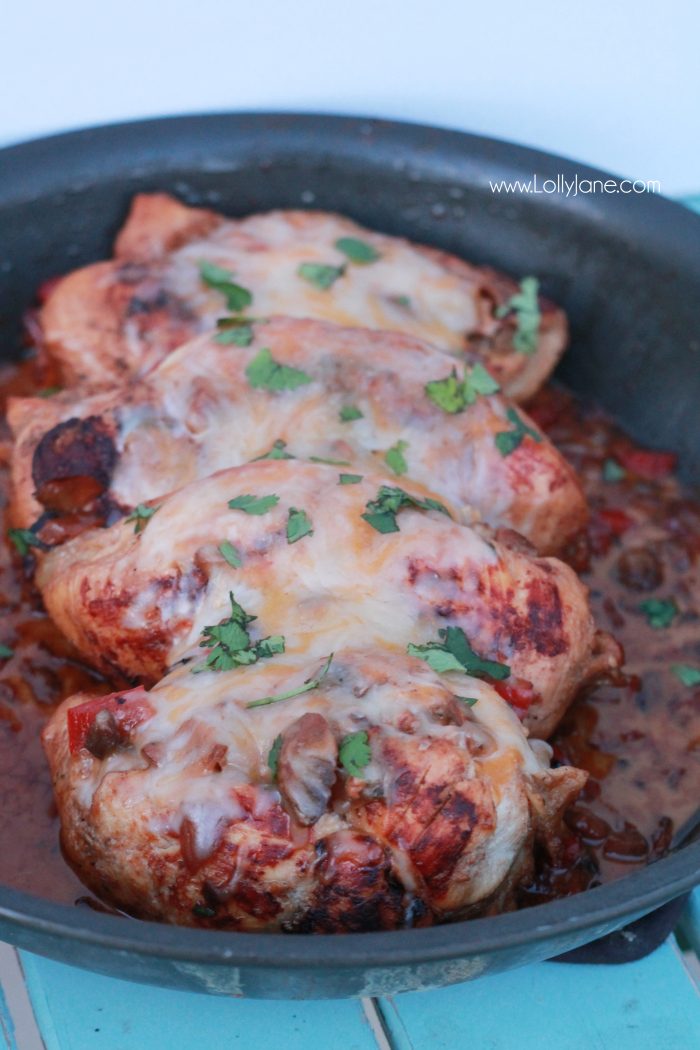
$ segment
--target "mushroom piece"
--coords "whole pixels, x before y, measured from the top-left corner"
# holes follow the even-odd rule
[[[297,820],[304,825],[313,825],[326,810],[336,772],[338,748],[328,722],[321,714],[312,712],[303,715],[288,726],[283,733],[277,769],[277,783],[284,802]]]

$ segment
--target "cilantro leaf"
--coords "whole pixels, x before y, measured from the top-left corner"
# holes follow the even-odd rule
[[[411,495],[400,488],[382,485],[377,492],[377,497],[366,504],[366,512],[360,516],[377,531],[384,534],[400,531],[396,518],[400,510],[410,507],[422,510],[436,510],[450,517],[449,512],[445,506],[432,498],[420,499]]]
[[[513,338],[513,346],[516,351],[529,356],[536,352],[541,315],[538,298],[539,282],[534,276],[523,277],[520,283],[520,290],[494,312],[496,317],[502,318],[514,311],[516,318],[516,331]]]
[[[514,430],[498,432],[495,436],[495,443],[498,450],[503,457],[507,457],[519,447],[525,437],[529,436],[537,443],[542,443],[542,437],[532,428],[527,425],[513,408],[508,408],[506,414],[508,419],[514,426]]]
[[[602,477],[605,482],[612,483],[623,480],[627,475],[626,471],[615,459],[609,458],[605,460],[602,469]]]
[[[327,290],[345,273],[346,265],[336,266],[310,262],[306,262],[299,265],[297,272],[299,276],[316,287],[321,290]]]
[[[279,757],[282,745],[282,736],[280,733],[275,739],[269,752],[267,759],[267,764],[272,774],[273,779],[276,781],[279,761]]]
[[[37,392],[37,396],[43,398],[49,398],[63,391],[63,387],[55,385],[44,388]]]
[[[340,744],[339,753],[339,761],[349,775],[362,779],[362,770],[367,766],[371,759],[371,749],[366,731],[360,730],[345,737]]]
[[[409,296],[404,294],[399,294],[395,295],[391,295],[387,298],[395,305],[408,310],[411,306],[411,300]]]
[[[341,407],[339,414],[340,422],[350,422],[364,417],[364,415],[358,407],[354,405],[346,405]]]
[[[313,527],[311,521],[306,513],[303,509],[299,510],[292,507],[289,511],[286,532],[287,540],[288,544],[293,544],[305,536],[313,533]]]
[[[496,680],[502,680],[510,676],[510,667],[505,664],[480,657],[472,648],[463,630],[456,627],[450,627],[437,631],[441,642],[430,642],[424,645],[416,645],[409,643],[407,650],[409,654],[427,662],[432,669],[439,673],[450,671],[461,671],[474,677],[489,677]]]
[[[370,244],[357,238],[349,237],[345,237],[338,239],[335,243],[335,247],[344,254],[353,263],[362,265],[377,261],[380,257],[380,253]]]
[[[253,297],[249,291],[233,281],[233,274],[228,270],[206,261],[202,260],[199,265],[200,277],[204,284],[222,294],[226,299],[228,308],[235,313],[239,313],[252,303]]]
[[[276,439],[271,448],[268,452],[253,459],[252,462],[267,460],[285,460],[294,459],[295,457],[286,451],[286,442],[281,439]]]
[[[204,627],[199,647],[211,649],[204,663],[192,669],[193,674],[206,670],[225,671],[255,663],[259,660],[285,651],[285,639],[281,636],[269,636],[253,644],[247,626],[257,618],[248,614],[235,600],[233,592],[228,592],[231,605],[231,615],[219,624]]]
[[[10,659],[14,654],[14,650],[11,648],[1,643],[0,644],[0,659],[5,660]]]
[[[480,395],[489,395],[500,391],[500,386],[497,382],[480,363],[476,363],[470,370],[466,369],[462,379],[458,379],[455,368],[450,375],[442,379],[428,382],[425,386],[425,392],[429,399],[446,413],[453,414],[461,412],[468,406],[474,403]]]
[[[29,552],[29,548],[37,548],[43,550],[48,549],[46,545],[31,530],[27,529],[13,528],[8,531],[8,537],[15,547],[21,557],[25,557]]]
[[[295,368],[278,363],[274,359],[269,348],[262,348],[245,369],[246,376],[252,388],[263,389],[275,392],[286,390],[294,390],[301,386],[312,382],[312,377],[303,371]]]
[[[149,507],[141,503],[137,505],[129,516],[124,520],[128,523],[135,522],[134,533],[137,534],[142,532],[148,522],[160,507]]]
[[[314,463],[338,466],[350,466],[350,461],[343,460],[324,457],[310,456],[309,461]]]
[[[279,502],[279,496],[274,494],[266,496],[260,497],[250,494],[245,494],[228,501],[228,507],[231,509],[239,510],[252,515],[262,515],[266,513]]]
[[[229,327],[223,328],[215,334],[214,341],[220,344],[227,345],[236,345],[242,347],[248,347],[252,342],[254,337],[252,328],[249,324],[236,327]]]
[[[235,568],[241,567],[242,563],[242,559],[239,551],[228,540],[225,540],[219,545],[218,549],[221,554],[229,565]]]
[[[339,485],[351,485],[360,483],[363,479],[363,475],[347,473],[339,473]]]
[[[655,629],[663,629],[670,626],[679,611],[675,602],[673,599],[652,599],[641,602],[639,606],[640,611],[644,613],[650,626]]]
[[[303,685],[297,688],[293,689],[281,694],[264,697],[258,700],[247,703],[245,708],[250,709],[269,705],[278,702],[287,700],[306,693],[318,687],[327,674],[333,659],[334,654],[332,652],[327,659],[325,664],[319,673],[314,677],[305,681]]]
[[[455,695],[455,699],[456,699],[465,703],[470,707],[475,706],[478,702],[478,698]]]
[[[193,915],[204,918],[212,918],[216,916],[216,909],[210,906],[201,904],[195,904],[191,910]]]
[[[425,645],[416,645],[409,643],[407,648],[408,654],[423,660],[437,673],[445,673],[451,671],[464,671],[464,667],[454,654],[450,653],[446,648],[438,643],[432,642]]]
[[[692,687],[700,685],[700,669],[687,664],[674,664],[671,669],[674,674],[685,686]]]
[[[400,440],[386,452],[384,458],[386,464],[398,477],[408,472],[408,466],[403,452],[408,448],[408,443],[404,440]]]

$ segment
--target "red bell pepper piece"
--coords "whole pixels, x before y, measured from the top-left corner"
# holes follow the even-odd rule
[[[616,457],[626,470],[648,480],[658,480],[666,477],[674,471],[677,461],[677,455],[670,452],[656,451],[637,448],[624,448],[616,449]]]
[[[103,710],[109,710],[126,739],[133,728],[154,715],[154,710],[148,699],[144,688],[140,686],[132,690],[119,692],[91,699],[68,710],[67,716],[70,753],[75,754],[85,746],[86,738],[98,713]]]
[[[537,699],[538,695],[529,681],[521,678],[511,676],[506,680],[493,680],[491,683],[496,692],[512,707],[520,718],[524,717],[532,704]]]
[[[633,519],[623,510],[616,508],[600,508],[596,513],[598,520],[604,524],[610,532],[616,536],[620,536],[630,528],[634,523]]]

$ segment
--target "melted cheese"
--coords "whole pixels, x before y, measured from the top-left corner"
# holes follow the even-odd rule
[[[532,395],[557,363],[566,341],[566,323],[562,313],[544,304],[536,353],[520,354],[512,346],[513,321],[496,317],[493,309],[517,291],[516,283],[439,251],[363,229],[344,217],[324,213],[280,211],[229,221],[193,211],[191,216],[204,215],[204,222],[194,221],[185,235],[169,236],[169,224],[186,221],[188,209],[158,195],[137,198],[128,223],[118,241],[118,264],[95,264],[64,279],[49,300],[42,316],[48,346],[61,362],[69,381],[100,387],[122,382],[130,374],[144,375],[187,336],[211,328],[226,310],[226,296],[202,281],[199,268],[203,260],[224,269],[253,296],[248,313],[258,317],[279,314],[294,317],[312,317],[343,325],[404,332],[459,356],[473,342],[512,396],[522,400]],[[337,245],[342,238],[358,239],[375,250],[376,259],[364,264],[353,263]],[[299,274],[303,264],[335,267],[340,275],[329,287],[320,288]],[[151,223],[158,233],[145,251],[138,228]]]
[[[31,460],[40,441],[59,422],[77,418],[100,420],[113,435],[118,457],[109,492],[120,506],[132,507],[223,468],[241,464],[268,453],[276,441],[285,441],[287,453],[304,459],[313,456],[349,461],[356,470],[384,469],[384,456],[401,441],[409,476],[459,507],[468,521],[478,515],[491,525],[509,527],[524,534],[542,552],[557,551],[586,520],[585,499],[572,469],[542,434],[538,443],[528,436],[508,457],[499,453],[495,435],[512,430],[508,402],[499,395],[480,396],[460,414],[447,414],[426,396],[427,383],[449,377],[454,363],[428,345],[399,335],[333,327],[317,322],[278,319],[255,327],[255,338],[248,348],[223,345],[205,336],[177,350],[156,370],[128,390],[79,400],[67,399],[41,405],[30,415],[16,402],[12,412],[18,419],[14,472],[19,513],[29,526],[42,512],[34,494]],[[262,349],[270,349],[275,362],[304,372],[311,380],[293,390],[273,391],[251,387],[246,371]],[[359,408],[363,417],[344,423],[339,413],[350,404]]]
[[[361,516],[382,485],[393,486],[397,480],[385,474],[367,474],[357,485],[339,485],[339,468],[301,462],[267,460],[224,471],[181,489],[163,501],[141,533],[129,522],[86,533],[46,556],[37,577],[49,612],[78,647],[96,660],[119,666],[124,673],[156,679],[179,660],[199,658],[203,627],[217,624],[227,616],[230,590],[248,613],[257,617],[254,636],[284,635],[289,653],[306,652],[313,660],[341,647],[374,644],[404,649],[407,644],[436,640],[441,627],[459,624],[479,654],[507,664],[514,675],[532,682],[541,699],[531,711],[531,725],[553,724],[591,664],[594,630],[583,586],[569,568],[554,559],[538,559],[495,543],[438,511],[400,510],[397,533],[379,534]],[[229,500],[245,494],[279,496],[279,503],[263,515],[228,509]],[[287,543],[286,528],[290,508],[304,509],[314,531],[294,544]],[[217,549],[225,539],[239,551],[243,566],[233,569]],[[401,478],[401,487],[422,500],[426,492]]]

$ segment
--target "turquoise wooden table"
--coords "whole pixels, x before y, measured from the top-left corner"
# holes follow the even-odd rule
[[[214,1050],[219,1048],[305,1050],[538,1050],[546,1045],[559,1050],[687,1050],[700,1046],[700,889],[691,898],[675,935],[644,960],[615,967],[545,963],[432,992],[403,994],[392,998],[310,1002],[250,1001],[170,991],[99,976],[0,945],[0,1036],[8,1050]],[[685,202],[700,213],[700,195]]]

